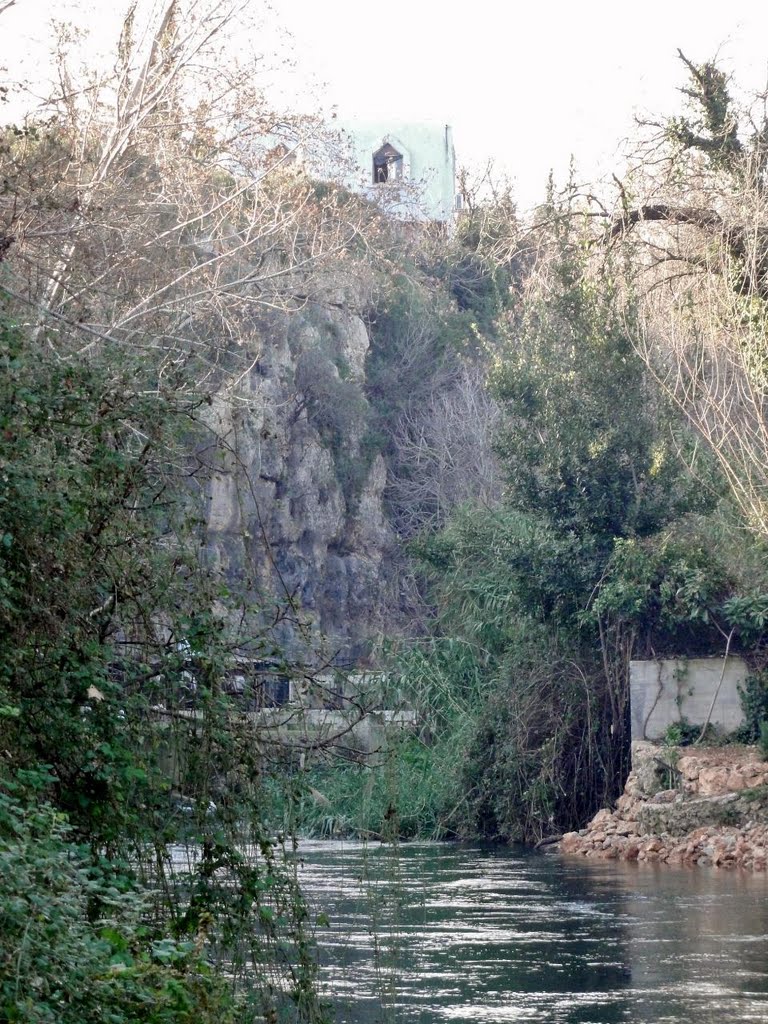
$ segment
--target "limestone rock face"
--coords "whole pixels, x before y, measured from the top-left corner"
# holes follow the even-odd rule
[[[382,456],[367,440],[368,405],[365,395],[365,363],[369,345],[368,331],[359,311],[364,302],[351,281],[327,282],[326,296],[294,311],[261,315],[254,325],[252,348],[232,354],[232,366],[206,416],[212,439],[211,448],[201,453],[206,503],[206,555],[248,597],[252,609],[262,608],[265,620],[293,603],[296,609],[279,623],[279,636],[291,654],[299,652],[307,623],[328,638],[328,650],[350,664],[365,662],[372,638],[391,627],[398,614],[392,560],[395,539],[383,508],[388,469]]]

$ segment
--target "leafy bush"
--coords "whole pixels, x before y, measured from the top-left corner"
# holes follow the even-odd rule
[[[768,760],[768,720],[763,719],[759,725],[759,747],[764,760]]]
[[[93,858],[88,848],[76,844],[65,818],[50,803],[31,803],[20,796],[33,780],[37,786],[51,781],[41,774],[20,773],[23,786],[9,783],[0,795],[0,949],[0,1020],[30,1024],[140,1024],[215,1024],[227,1024],[237,1019],[230,986],[204,956],[200,939],[177,940],[148,925],[150,902],[125,864]]]
[[[702,725],[689,722],[685,717],[681,717],[679,721],[675,722],[668,726],[664,734],[663,743],[667,746],[675,747],[692,745],[701,737]],[[708,723],[705,738],[711,741],[716,735],[712,726]]]
[[[188,482],[200,431],[197,410],[206,400],[171,370],[161,349],[72,351],[68,359],[54,359],[42,340],[0,317],[0,788],[0,906],[2,1019],[36,1022],[171,1022],[272,1018],[288,1010],[302,1021],[323,1019],[309,919],[284,847],[266,830],[261,779],[268,771],[251,731],[222,690],[238,648],[274,655],[274,637],[260,625],[251,594],[248,606],[200,557],[200,505]],[[189,853],[186,870],[173,860],[171,848]],[[227,996],[237,986],[239,1003]],[[227,629],[235,619],[242,633]]]
[[[593,606],[596,613],[608,619],[631,623],[637,634],[637,651],[643,654],[652,648],[656,654],[685,652],[691,655],[721,653],[724,640],[721,623],[726,623],[725,604],[735,585],[734,580],[705,538],[698,535],[696,519],[691,517],[674,524],[653,537],[641,539],[632,538],[617,540]]]
[[[746,743],[757,743],[761,736],[762,723],[768,720],[768,672],[764,669],[751,672],[739,688],[743,723],[737,734],[740,741]]]
[[[552,218],[515,308],[505,319],[505,342],[495,354],[491,384],[502,417],[495,447],[507,485],[497,507],[468,506],[454,511],[443,531],[413,542],[435,611],[429,665],[407,658],[401,675],[421,713],[432,714],[436,679],[441,681],[435,732],[439,744],[452,735],[458,741],[459,706],[462,710],[461,777],[447,822],[458,834],[530,839],[580,826],[599,808],[619,795],[629,768],[629,659],[657,638],[702,635],[709,644],[722,643],[722,635],[710,620],[713,607],[731,595],[731,579],[712,553],[715,545],[699,544],[690,523],[715,507],[719,490],[688,479],[678,449],[686,445],[685,431],[658,399],[633,344],[631,315],[621,308],[609,265],[592,275],[572,217]],[[465,700],[465,681],[483,680]],[[444,653],[466,651],[453,665]]]

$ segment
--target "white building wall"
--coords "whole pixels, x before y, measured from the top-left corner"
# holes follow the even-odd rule
[[[342,165],[341,183],[351,190],[363,194],[382,205],[394,215],[409,220],[446,222],[452,220],[455,204],[455,155],[451,128],[447,125],[385,121],[375,122],[351,122],[338,125],[346,155]],[[373,155],[388,142],[404,156],[403,179],[379,184],[373,183]]]

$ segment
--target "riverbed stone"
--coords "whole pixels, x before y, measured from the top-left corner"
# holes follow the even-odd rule
[[[616,833],[623,836],[628,836],[634,833],[636,829],[635,823],[630,821],[619,821],[616,826]]]

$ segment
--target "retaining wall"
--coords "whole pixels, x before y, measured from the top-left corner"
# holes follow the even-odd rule
[[[731,732],[740,726],[743,721],[739,689],[749,673],[746,663],[738,657],[730,657],[726,660],[718,658],[684,659],[630,662],[631,720],[632,741],[662,739],[670,726],[684,719],[697,725],[706,721],[713,698],[717,694],[710,720],[712,725],[726,732]]]

